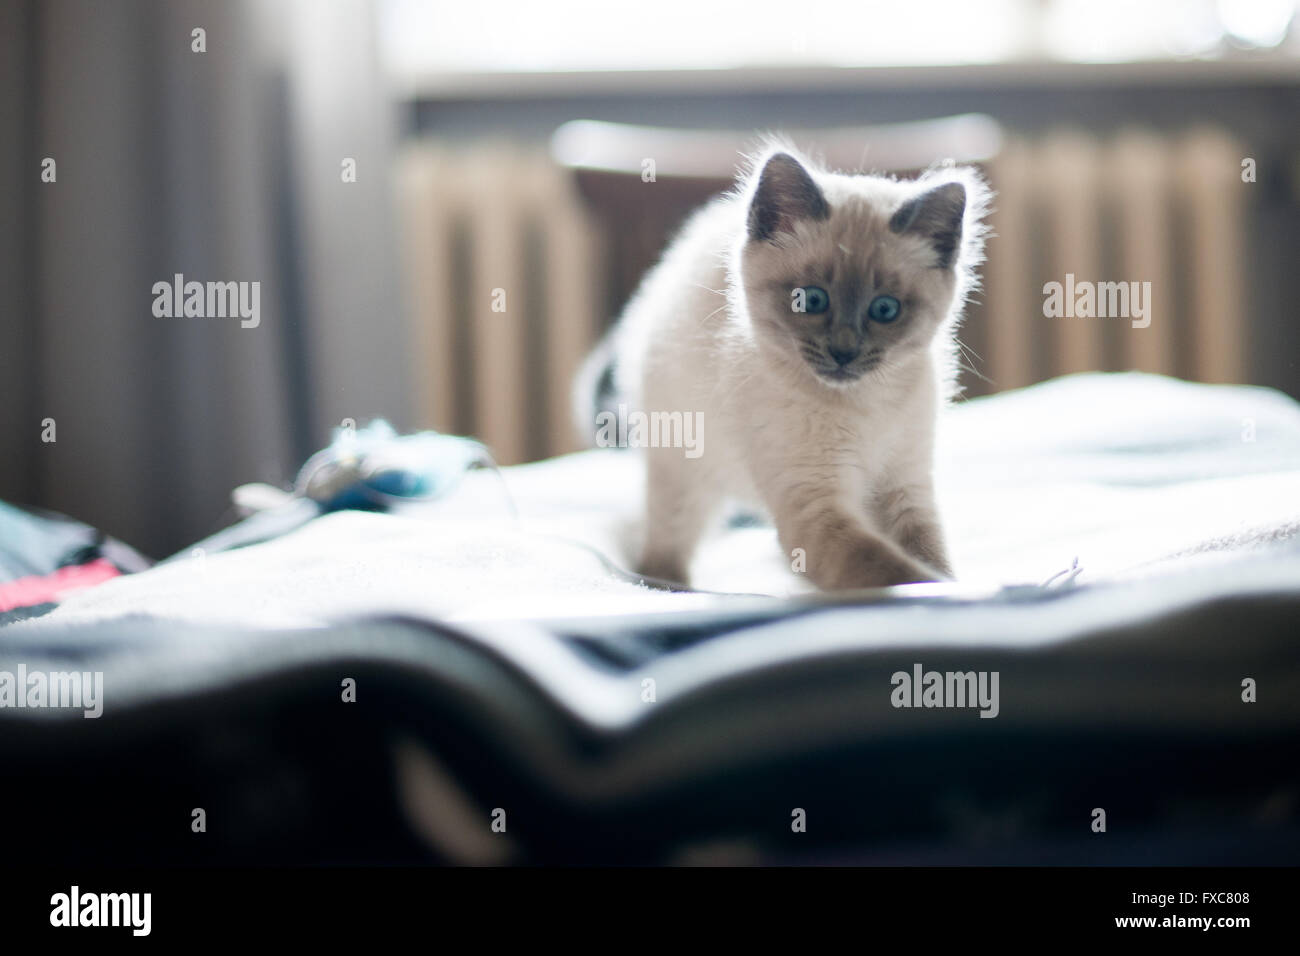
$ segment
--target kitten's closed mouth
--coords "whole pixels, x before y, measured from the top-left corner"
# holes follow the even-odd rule
[[[833,366],[819,363],[813,367],[818,376],[831,383],[842,384],[854,381],[875,368],[880,364],[881,358],[879,354],[869,354],[847,366]]]

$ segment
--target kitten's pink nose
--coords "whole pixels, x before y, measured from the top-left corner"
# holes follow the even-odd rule
[[[832,346],[828,348],[830,356],[841,366],[845,366],[852,362],[860,353],[860,349],[855,347],[846,349],[839,348]]]

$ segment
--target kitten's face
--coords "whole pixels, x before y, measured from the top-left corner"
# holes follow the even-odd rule
[[[750,317],[758,336],[804,363],[821,383],[842,387],[852,385],[869,372],[929,346],[951,307],[956,285],[955,269],[966,197],[961,183],[944,183],[916,195],[915,188],[872,177],[827,177],[820,187],[794,158],[779,152],[765,164],[750,209],[747,240],[741,254],[741,270]]]

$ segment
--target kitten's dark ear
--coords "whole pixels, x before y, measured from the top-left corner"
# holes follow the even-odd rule
[[[823,220],[829,217],[829,207],[822,193],[805,168],[793,157],[785,153],[776,153],[769,158],[764,166],[749,210],[748,227],[750,237],[755,240],[766,240],[781,232],[792,232],[797,221],[804,219]]]
[[[961,241],[966,199],[966,189],[960,182],[950,182],[934,188],[904,203],[890,219],[890,229],[897,234],[912,233],[929,239],[937,254],[939,268],[949,268],[954,264]]]

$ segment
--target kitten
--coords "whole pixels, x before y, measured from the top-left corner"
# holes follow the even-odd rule
[[[807,575],[822,590],[882,586],[949,578],[953,575],[934,498],[932,464],[936,414],[955,390],[955,326],[982,254],[989,190],[972,170],[950,166],[933,170],[915,181],[828,172],[776,146],[761,156],[737,189],[696,212],[669,246],[579,377],[579,401],[588,396],[586,428],[591,435],[591,394],[611,390],[632,409],[700,415],[709,439],[703,454],[688,458],[679,447],[647,447],[646,534],[639,570],[649,576],[686,584],[696,542],[727,498],[761,506],[772,516],[783,550],[797,558],[801,548]]]

